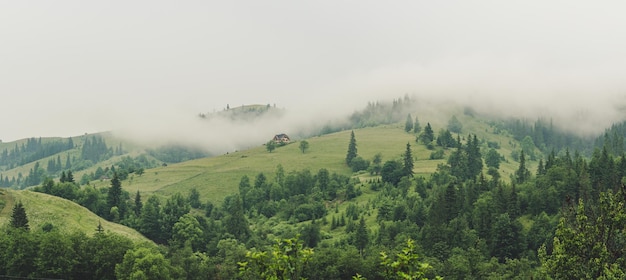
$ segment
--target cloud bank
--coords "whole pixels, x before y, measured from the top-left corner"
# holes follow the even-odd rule
[[[232,150],[253,143],[262,143],[273,134],[304,127],[311,128],[328,120],[339,118],[376,100],[388,100],[407,94],[435,102],[459,102],[493,114],[528,118],[547,117],[568,129],[582,133],[597,133],[610,124],[624,119],[626,47],[626,18],[622,14],[626,5],[618,0],[596,3],[585,1],[526,1],[515,3],[500,1],[361,1],[297,2],[284,0],[221,2],[189,1],[181,3],[163,1],[103,2],[65,1],[11,1],[0,3],[0,78],[0,139],[6,141],[39,136],[68,136],[112,130],[155,142],[176,138],[189,142],[207,144],[221,151]],[[261,123],[232,124],[219,122],[198,122],[196,114],[222,110],[227,104],[234,107],[246,104],[274,104],[287,110],[287,118]],[[249,139],[244,143],[233,144],[232,139]]]

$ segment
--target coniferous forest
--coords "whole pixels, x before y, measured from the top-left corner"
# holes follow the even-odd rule
[[[354,129],[346,140],[345,163],[355,174],[368,174],[366,180],[324,168],[288,170],[279,163],[272,173],[260,172],[252,176],[244,175],[220,203],[212,203],[195,188],[169,195],[148,195],[127,191],[122,186],[157,164],[144,157],[124,157],[119,163],[88,175],[80,181],[74,178],[71,166],[62,166],[60,156],[49,161],[46,174],[58,174],[58,180],[51,176],[41,176],[33,190],[73,201],[104,219],[131,227],[150,240],[141,243],[111,232],[100,224],[94,224],[92,233],[62,231],[50,223],[38,228],[29,227],[29,210],[21,203],[13,204],[10,221],[0,235],[0,275],[8,277],[71,279],[423,279],[624,279],[626,263],[626,188],[626,156],[624,152],[623,125],[614,125],[598,138],[579,138],[538,121],[532,125],[519,121],[495,121],[490,124],[494,133],[509,133],[520,143],[512,156],[516,167],[513,173],[502,174],[499,166],[508,160],[499,152],[499,143],[486,141],[470,131],[454,116],[437,134],[429,122],[422,123],[409,114],[406,118],[392,116],[404,132],[415,136],[415,140],[397,149],[404,151],[399,157],[384,159],[378,154],[370,161],[359,155],[359,131]],[[5,152],[1,158],[4,165],[11,165],[52,149],[67,149],[71,143],[53,142],[47,145],[30,138],[26,145]],[[81,159],[93,164],[122,151],[109,148],[101,138],[88,138],[81,149]],[[418,147],[432,151],[430,160],[441,160],[434,173],[416,174],[414,150]],[[356,128],[390,121],[366,113],[386,107],[371,104],[366,111],[352,116]],[[87,184],[92,180],[108,180],[108,187],[97,188]]]

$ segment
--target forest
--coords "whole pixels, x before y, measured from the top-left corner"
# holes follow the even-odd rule
[[[614,156],[606,143],[587,159],[577,152],[571,153],[566,149],[558,154],[553,151],[540,160],[536,170],[528,170],[524,150],[520,151],[517,171],[506,180],[498,173],[499,155],[473,134],[450,141],[449,132],[442,131],[435,140],[427,126],[414,143],[407,143],[402,159],[359,163],[355,133],[351,134],[345,164],[358,166],[354,171],[364,170],[379,178],[364,182],[323,169],[286,172],[280,164],[273,173],[241,178],[237,193],[226,197],[220,206],[201,200],[197,190],[175,194],[163,200],[154,195],[144,200],[139,192],[133,195],[121,189],[122,179],[114,167],[106,171],[112,176],[110,188],[97,189],[77,183],[68,171],[58,182],[48,179],[33,190],[76,201],[101,217],[133,227],[155,243],[137,243],[108,232],[99,225],[93,225],[95,234],[90,236],[80,233],[63,234],[51,225],[29,230],[28,220],[22,205],[17,204],[1,239],[0,274],[15,277],[33,277],[77,279],[417,279],[412,277],[456,279],[568,279],[576,278],[613,279],[624,278],[625,193],[623,180],[626,170],[626,155]],[[449,158],[430,177],[414,176],[411,145],[432,145],[434,150],[445,148]],[[365,191],[375,194],[365,203],[354,202]],[[346,211],[339,211],[339,204],[347,205]]]
[[[34,229],[29,226],[28,209],[19,202],[13,206],[10,223],[0,230],[0,276],[65,279],[454,279],[624,279],[625,275],[626,158],[623,147],[624,125],[614,125],[597,138],[582,138],[560,130],[543,120],[532,123],[520,120],[490,120],[490,134],[511,135],[513,151],[505,157],[500,142],[486,140],[470,132],[455,115],[436,133],[430,122],[423,122],[406,112],[412,100],[399,99],[390,104],[371,104],[364,110],[352,115],[352,126],[364,127],[396,123],[399,129],[415,139],[396,149],[404,151],[400,156],[383,160],[380,152],[370,159],[359,153],[359,130],[352,130],[347,140],[344,165],[353,172],[351,176],[325,168],[287,169],[279,163],[273,171],[241,176],[237,185],[227,186],[234,191],[218,203],[211,202],[196,188],[164,195],[130,192],[121,187],[151,168],[167,163],[145,155],[123,156],[123,147],[110,148],[101,137],[85,138],[77,158],[52,157],[45,169],[36,163],[30,174],[19,180],[35,185],[30,191],[45,193],[73,201],[104,219],[133,228],[151,241],[139,242],[111,232],[100,224],[94,224],[92,233],[64,231],[50,222]],[[45,145],[32,138],[22,147],[5,152],[3,164],[10,165],[16,160],[33,159],[60,143]],[[200,153],[171,146],[147,152],[173,162],[200,157]],[[431,174],[416,173],[414,149],[419,148],[430,153],[429,159],[439,163]],[[75,177],[73,173],[115,155],[119,156],[118,163]],[[501,166],[511,159],[516,169],[504,175]],[[95,187],[90,181],[109,182],[107,187]],[[383,118],[390,110],[401,111],[388,119]],[[466,109],[464,114],[472,116],[474,112]]]

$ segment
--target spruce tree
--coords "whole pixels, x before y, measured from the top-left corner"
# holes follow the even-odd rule
[[[10,223],[11,227],[18,229],[19,229],[29,230],[29,224],[26,212],[24,207],[21,201],[17,203],[16,203],[13,208]]]
[[[408,114],[407,117],[405,124],[405,131],[410,133],[414,126],[413,120],[410,114]]]
[[[404,161],[403,170],[404,176],[408,176],[412,177],[414,173],[413,174],[414,163],[411,150],[411,147],[409,143],[407,143],[406,148],[406,150],[404,154]]]
[[[413,132],[415,133],[419,133],[421,131],[421,127],[419,123],[418,117],[416,117],[414,122],[413,125]]]
[[[346,157],[346,164],[350,165],[351,161],[356,157],[357,157],[357,146],[354,131],[351,132],[350,140]]]
[[[515,173],[516,181],[520,184],[525,182],[530,176],[530,172],[525,166],[525,157],[523,149],[520,153],[520,157],[519,160],[520,164],[518,169]]]
[[[480,152],[479,142],[478,141],[476,135],[472,135],[474,137],[468,136],[468,142],[466,147],[468,172],[468,177],[465,179],[474,179],[477,175],[481,173],[483,167],[482,156]]]
[[[75,183],[75,182],[72,171],[70,169],[67,173],[66,178],[67,182],[74,183]]]
[[[232,200],[232,205],[228,208],[229,215],[224,218],[226,231],[234,236],[240,241],[243,242],[247,241],[247,240],[250,235],[250,231],[247,220],[245,216],[244,210],[241,199],[239,195],[235,195]]]
[[[123,218],[122,205],[122,190],[121,183],[117,174],[118,173],[114,173],[113,178],[111,181],[111,186],[108,191],[107,196],[107,205],[109,209],[116,207],[120,210],[120,217],[118,218],[122,219]]]
[[[363,216],[362,215],[360,221],[355,231],[355,245],[359,251],[361,256],[363,256],[363,252],[364,250],[367,246],[369,242],[369,238],[367,229],[365,221]]]
[[[433,131],[431,126],[430,123],[427,123],[426,128],[425,126],[424,130],[420,136],[420,140],[421,140],[423,144],[427,144],[431,143],[434,139],[434,131]]]
[[[134,211],[136,216],[139,217],[141,213],[141,210],[143,207],[139,190],[137,190],[134,202]]]

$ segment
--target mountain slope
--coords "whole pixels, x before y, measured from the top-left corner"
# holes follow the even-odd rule
[[[129,238],[136,241],[150,241],[134,230],[125,226],[107,221],[94,214],[87,209],[71,201],[46,194],[28,191],[21,191],[2,189],[0,191],[0,200],[4,206],[0,213],[0,226],[3,226],[9,222],[14,203],[21,201],[25,207],[31,230],[40,230],[43,225],[50,223],[53,227],[65,232],[76,231],[82,231],[89,235],[95,233],[99,222],[105,231],[109,231]]]
[[[208,200],[215,204],[220,204],[225,196],[237,192],[240,179],[246,174],[252,181],[260,172],[273,179],[278,164],[282,165],[286,172],[308,169],[314,173],[323,168],[344,175],[352,175],[352,170],[344,163],[350,136],[350,130],[305,139],[311,147],[303,153],[299,149],[298,140],[269,153],[263,144],[251,149],[214,157],[204,158],[147,170],[142,176],[135,176],[123,182],[123,187],[132,194],[139,190],[142,194],[154,194],[166,197],[177,192],[187,194],[193,187],[199,191],[203,200]],[[425,145],[415,142],[416,134],[404,132],[404,123],[363,128],[354,130],[357,143],[358,155],[369,161],[378,153],[382,154],[382,162],[395,159],[400,160],[408,142],[411,146],[415,162],[414,172],[418,176],[428,176],[437,169],[437,165],[445,162],[450,150],[445,151],[446,158],[438,160],[429,160],[432,150],[427,149]],[[459,136],[463,139],[470,133],[477,134],[479,139],[486,140],[481,144],[485,154],[488,142],[496,142],[501,146],[497,151],[507,159],[500,167],[501,176],[506,180],[519,164],[510,158],[511,152],[520,145],[508,134],[493,134],[489,124],[481,119],[469,116],[458,116],[466,127]],[[444,129],[445,121],[433,121],[433,128],[436,136],[440,129]],[[108,187],[110,183],[105,180],[100,181],[92,181],[91,184],[100,187]],[[369,172],[357,173],[356,176],[365,179],[370,177]],[[536,163],[529,162],[531,169]],[[422,128],[427,120],[423,119]],[[272,135],[267,135],[270,140]]]

